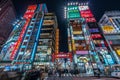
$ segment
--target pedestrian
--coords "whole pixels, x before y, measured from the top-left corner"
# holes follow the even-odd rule
[[[58,71],[59,77],[61,77],[61,73],[62,73],[60,68]]]
[[[56,69],[55,70],[54,68],[52,73],[54,77],[56,73]]]
[[[44,80],[44,72],[45,71],[41,70],[41,80]]]
[[[99,67],[97,70],[97,77],[100,78],[100,74],[101,74]]]
[[[53,80],[56,80],[56,76],[55,78],[57,72],[56,71],[55,67],[52,72],[53,78]]]
[[[7,72],[5,72],[3,71],[0,75],[0,80],[10,80],[10,78],[8,76]]]

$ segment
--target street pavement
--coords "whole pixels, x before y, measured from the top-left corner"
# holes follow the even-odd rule
[[[49,77],[44,80],[120,80],[120,79],[115,78],[101,77],[100,78],[96,77],[87,77],[89,76],[84,77],[80,75],[75,75],[67,74],[63,74],[60,78],[58,75]]]
[[[63,76],[65,77],[61,76],[63,77],[50,77],[44,80],[120,80],[120,79],[112,78],[103,77],[99,78],[95,77],[71,77]]]

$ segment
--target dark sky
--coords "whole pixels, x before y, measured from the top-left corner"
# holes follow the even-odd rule
[[[19,17],[23,15],[28,5],[32,4],[45,3],[47,4],[48,11],[51,12],[55,12],[58,19],[58,23],[60,31],[60,51],[62,51],[66,52],[67,50],[67,33],[65,20],[63,16],[64,16],[64,10],[63,10],[65,5],[67,1],[73,1],[71,0],[12,0],[16,10],[17,16]],[[89,0],[89,6],[91,9],[94,15],[97,20],[98,22],[99,20],[104,13],[105,11],[116,10],[120,10],[120,0]],[[75,1],[88,1],[86,0],[72,0]]]

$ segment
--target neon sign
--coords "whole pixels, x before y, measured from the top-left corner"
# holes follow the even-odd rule
[[[78,6],[68,6],[67,11],[67,18],[79,18],[80,16],[80,15],[79,11]]]
[[[17,41],[15,45],[14,44],[14,48],[10,56],[10,60],[13,60],[16,53],[22,41],[22,39],[24,35],[26,29],[30,21],[29,19],[28,19],[23,28]]]

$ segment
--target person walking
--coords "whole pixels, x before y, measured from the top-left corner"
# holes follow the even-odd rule
[[[100,78],[100,76],[101,72],[99,68],[98,67],[97,73],[97,77]]]
[[[43,69],[41,69],[40,74],[40,80],[44,80],[44,73]]]
[[[62,71],[61,73],[61,69],[58,70],[59,77],[61,77]]]

